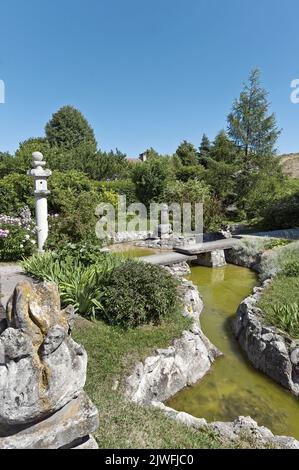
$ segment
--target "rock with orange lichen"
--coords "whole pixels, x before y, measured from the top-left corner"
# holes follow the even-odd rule
[[[8,304],[6,314],[6,320],[0,332],[0,424],[7,426],[23,425],[41,420],[57,411],[79,395],[84,387],[86,379],[87,355],[83,347],[74,342],[70,335],[73,321],[74,313],[72,308],[61,310],[59,293],[56,285],[51,283],[34,284],[25,281],[18,284]]]

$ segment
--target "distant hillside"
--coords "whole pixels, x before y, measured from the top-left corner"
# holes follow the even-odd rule
[[[286,174],[292,178],[299,178],[299,153],[291,153],[293,154],[280,155],[282,165],[285,173]]]

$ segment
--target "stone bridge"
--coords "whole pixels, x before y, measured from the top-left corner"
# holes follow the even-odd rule
[[[231,249],[240,243],[241,238],[234,237],[232,238],[196,244],[184,247],[180,247],[174,248],[174,252],[163,252],[151,256],[139,258],[144,262],[157,265],[172,266],[184,262],[193,261],[200,265],[211,267],[218,267],[226,265],[225,254],[225,250]]]

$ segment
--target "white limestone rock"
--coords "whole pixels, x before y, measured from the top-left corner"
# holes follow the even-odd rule
[[[73,448],[77,449],[98,448],[97,444],[94,439],[90,434],[98,429],[99,422],[98,411],[84,392],[81,392],[78,398],[73,400],[51,416],[33,425],[20,430],[15,429],[13,434],[5,435],[5,433],[0,434],[0,449],[54,449],[65,448],[69,449]]]
[[[17,285],[7,307],[6,322],[0,337],[0,426],[12,426],[28,424],[45,418],[62,408],[73,399],[77,397],[83,389],[86,379],[87,355],[83,347],[74,342],[70,335],[73,319],[73,311],[70,307],[62,312],[58,290],[56,284],[44,283],[34,285],[25,280]]]
[[[203,303],[196,288],[191,282],[183,281],[181,289],[181,294],[184,300],[184,309],[183,314],[194,321],[193,325],[188,331],[184,331],[181,337],[174,340],[172,346],[163,350],[157,350],[154,356],[149,357],[143,362],[138,363],[130,377],[126,379],[126,397],[132,401],[137,403],[146,404],[153,402],[162,402],[168,399],[185,387],[196,383],[208,372],[215,359],[221,355],[220,351],[211,343],[201,330],[199,322],[200,314],[203,308]]]
[[[244,300],[238,309],[236,317],[233,324],[235,335],[250,361],[256,369],[260,370],[299,397],[299,341],[292,340],[275,327],[267,325],[261,311],[257,306],[258,302],[262,295],[264,289],[268,287],[270,281],[266,281],[261,288],[255,289],[253,295]]]

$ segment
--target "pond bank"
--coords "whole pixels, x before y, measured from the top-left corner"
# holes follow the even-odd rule
[[[203,297],[205,308],[201,321],[203,331],[212,342],[224,353],[224,357],[216,361],[208,375],[194,387],[185,389],[166,404],[171,407],[209,421],[233,421],[241,415],[250,416],[257,421],[259,425],[267,426],[272,431],[277,434],[294,436],[299,439],[299,409],[297,399],[288,392],[251,366],[243,354],[237,341],[234,337],[231,327],[231,321],[241,301],[249,295],[257,282],[256,275],[248,269],[229,265],[223,268],[213,269],[201,267],[193,267],[190,279],[197,285]]]
[[[141,404],[150,404],[154,401],[162,402],[168,399],[185,387],[197,383],[208,372],[216,358],[221,355],[220,351],[215,347],[202,332],[199,319],[203,309],[203,303],[195,286],[190,282],[183,280],[180,288],[180,292],[183,303],[183,316],[192,320],[192,325],[190,329],[183,332],[181,337],[174,340],[172,344],[169,348],[156,350],[155,354],[144,361],[137,364],[134,369],[133,373],[127,378],[125,386],[125,395],[131,401]]]
[[[236,317],[233,323],[233,327],[234,333],[240,345],[255,368],[261,371],[290,391],[295,395],[299,397],[299,340],[292,339],[276,327],[267,325],[261,311],[257,306],[265,291],[271,283],[270,279],[264,283],[262,287],[255,289],[253,294],[242,302],[238,309]]]
[[[215,324],[215,316],[207,315],[207,304],[202,319],[204,333],[225,353],[223,358],[216,360],[210,372],[206,374],[202,380],[195,385],[184,389],[168,402],[169,406],[165,406],[161,401],[175,390],[168,387],[168,383],[177,377],[172,375],[173,369],[163,366],[160,355],[161,351],[157,351],[157,355],[147,359],[135,369],[133,383],[137,394],[131,398],[142,405],[152,401],[152,405],[173,419],[199,431],[209,430],[217,435],[225,442],[235,445],[254,447],[269,447],[299,449],[299,442],[291,437],[275,436],[265,425],[278,434],[285,435],[292,435],[292,431],[286,432],[293,427],[283,428],[279,427],[274,429],[272,419],[279,415],[279,410],[275,413],[269,403],[268,396],[263,399],[259,410],[260,397],[255,394],[259,392],[259,386],[263,394],[272,393],[271,386],[282,395],[282,403],[287,399],[290,403],[290,415],[294,413],[297,405],[291,396],[285,391],[251,367],[243,356],[237,343],[233,338],[232,332],[227,330],[227,321],[230,308],[230,299],[233,295],[235,285],[241,285],[241,290],[234,299],[235,309],[256,283],[256,276],[252,271],[234,266],[226,266],[223,270],[233,270],[236,283],[225,291],[217,300],[223,299],[229,311],[225,316],[225,330],[218,330],[218,334],[213,336],[206,328],[205,319],[207,318]],[[194,280],[194,271],[209,274],[218,286],[225,280],[225,273],[219,269],[197,267],[192,269],[191,281]],[[223,346],[232,339],[233,345],[229,344],[237,355],[237,362],[234,361],[234,355],[229,353],[224,347],[220,347],[219,338],[224,338]],[[217,316],[217,307],[213,309],[216,316],[216,323],[223,324],[222,312]],[[203,296],[206,304],[205,294],[211,291],[211,279],[210,277]],[[164,354],[169,362],[175,363],[175,354]],[[174,382],[179,389],[184,382],[179,375]],[[241,414],[250,415],[259,418],[257,423],[251,418],[243,418]],[[256,381],[251,388],[250,376],[247,376],[248,369]],[[231,385],[231,391],[236,391],[236,396],[227,394]],[[226,411],[223,415],[220,408],[224,405]],[[295,428],[298,421],[298,417],[294,416]],[[238,360],[243,367],[238,371]],[[193,391],[199,392],[192,399]],[[214,374],[217,370],[221,372],[220,376]],[[180,406],[176,406],[176,400],[180,400]],[[210,385],[210,379],[214,383],[211,389]],[[227,373],[227,354],[229,364]],[[261,409],[265,411],[264,415],[260,413]],[[242,380],[250,380],[244,384]],[[214,301],[213,292],[212,288],[212,301]],[[248,285],[248,275],[250,280],[250,285]],[[181,372],[176,368],[176,374]],[[158,380],[155,374],[158,370]],[[183,398],[188,396],[187,401]]]

